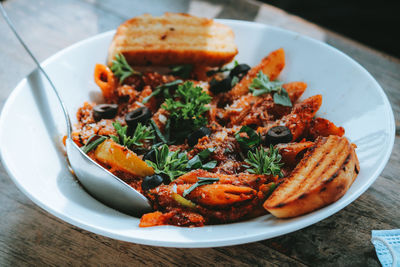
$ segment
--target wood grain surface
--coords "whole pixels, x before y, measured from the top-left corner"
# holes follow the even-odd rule
[[[271,266],[380,266],[370,239],[372,229],[387,229],[400,228],[400,185],[399,181],[400,167],[400,61],[321,28],[276,8],[250,0],[204,1],[174,0],[123,1],[111,0],[8,0],[3,3],[18,30],[40,61],[62,49],[80,40],[117,27],[122,22],[128,18],[144,13],[161,14],[166,11],[187,12],[201,16],[248,20],[271,24],[299,32],[328,43],[349,55],[366,68],[378,81],[388,96],[395,114],[397,129],[394,149],[388,164],[379,178],[361,197],[338,213],[316,224],[284,236],[249,244],[229,247],[197,249],[184,249],[151,247],[118,241],[91,233],[66,223],[39,208],[18,190],[0,164],[0,266],[63,266],[67,265],[102,266],[141,266],[145,265],[214,266],[218,265]],[[35,68],[33,64],[8,28],[4,20],[0,19],[0,109],[16,84]]]

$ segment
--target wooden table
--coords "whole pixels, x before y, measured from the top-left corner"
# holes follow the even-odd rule
[[[351,56],[360,63],[376,78],[387,94],[394,110],[397,128],[395,145],[390,161],[379,178],[367,192],[340,212],[314,225],[290,234],[264,241],[230,247],[199,249],[183,249],[151,247],[118,241],[91,233],[66,223],[39,208],[17,189],[0,164],[0,266],[29,265],[114,265],[122,266],[135,265],[289,265],[380,266],[370,239],[372,229],[387,229],[400,228],[400,184],[398,179],[400,171],[400,61],[293,16],[273,7],[249,0],[229,1],[205,0],[201,1],[177,0],[120,1],[114,0],[43,0],[39,1],[21,0],[8,0],[3,3],[20,33],[41,61],[63,48],[83,39],[117,27],[120,23],[129,18],[146,12],[159,15],[166,11],[185,12],[201,16],[249,20],[275,25],[305,34],[328,43]],[[0,18],[0,82],[0,108],[4,105],[6,98],[21,79],[33,70],[35,66],[7,27],[5,21]]]

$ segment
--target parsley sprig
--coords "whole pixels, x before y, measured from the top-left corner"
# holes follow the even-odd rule
[[[278,175],[282,177],[281,167],[284,165],[280,162],[282,158],[277,149],[276,149],[271,145],[269,149],[265,151],[263,147],[257,148],[255,152],[249,151],[247,157],[248,157],[245,161],[248,165],[245,166],[248,172],[256,174]]]
[[[169,112],[169,116],[166,129],[167,133],[165,134],[169,137],[173,134],[176,139],[181,140],[188,136],[188,134],[201,127],[207,124],[207,119],[204,113],[210,109],[205,105],[211,102],[211,97],[198,86],[194,86],[193,82],[188,81],[178,86],[173,98],[167,98],[162,106],[162,107]]]
[[[163,174],[167,175],[170,179],[172,181],[178,177],[186,173],[187,169],[186,170],[188,159],[186,153],[178,151],[173,152],[169,150],[168,146],[165,144],[160,147],[160,148],[155,150],[155,162],[149,161],[151,160],[146,160],[146,163],[154,169],[155,173],[159,174]]]
[[[143,125],[139,122],[132,136],[128,136],[127,134],[127,130],[128,126],[123,126],[118,122],[114,122],[113,125],[115,129],[117,132],[118,136],[111,135],[110,138],[114,141],[124,146],[129,148],[133,146],[140,147],[148,140],[153,140],[155,137],[153,133],[154,132],[150,127]]]
[[[278,81],[270,81],[268,77],[261,70],[257,75],[257,77],[253,79],[253,80],[249,88],[250,92],[255,96],[258,96],[269,93],[273,93],[273,98],[275,103],[278,104],[291,107],[293,105],[292,104],[287,92],[282,86],[283,83]]]
[[[219,179],[219,178],[202,177],[198,177],[198,181],[189,188],[185,190],[184,191],[182,195],[184,197],[185,197],[189,194],[195,189],[200,186],[210,184],[212,184],[220,180]]]
[[[123,54],[117,54],[112,62],[111,70],[114,74],[119,80],[120,84],[122,84],[124,80],[128,77],[132,75],[142,75],[140,72],[133,70],[127,62]]]

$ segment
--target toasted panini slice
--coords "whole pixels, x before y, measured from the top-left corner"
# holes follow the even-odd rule
[[[186,64],[202,65],[207,66],[220,66],[230,62],[234,58],[238,51],[234,39],[233,31],[229,27],[216,22],[211,19],[195,17],[187,14],[170,13],[166,13],[162,16],[156,17],[147,14],[133,18],[120,25],[109,48],[108,61],[109,66],[117,53],[122,53],[131,65],[140,66],[146,66],[150,65],[163,66]]]
[[[359,171],[359,163],[352,144],[351,145],[347,138],[331,135],[332,136],[318,138],[314,146],[308,151],[289,177],[282,183],[264,203],[264,208],[278,218],[285,218],[298,216],[315,210],[325,206],[335,201],[344,195],[355,179]]]

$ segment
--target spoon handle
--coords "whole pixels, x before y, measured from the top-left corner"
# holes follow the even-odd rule
[[[68,138],[71,138],[71,134],[72,130],[70,118],[69,114],[66,108],[66,107],[53,83],[47,74],[43,69],[38,61],[35,57],[22,39],[17,32],[13,24],[9,18],[1,2],[0,3],[0,9],[3,16],[8,25],[26,51],[34,61],[38,68],[42,73],[48,81],[55,93],[61,105],[63,111],[67,126],[67,134]]]

